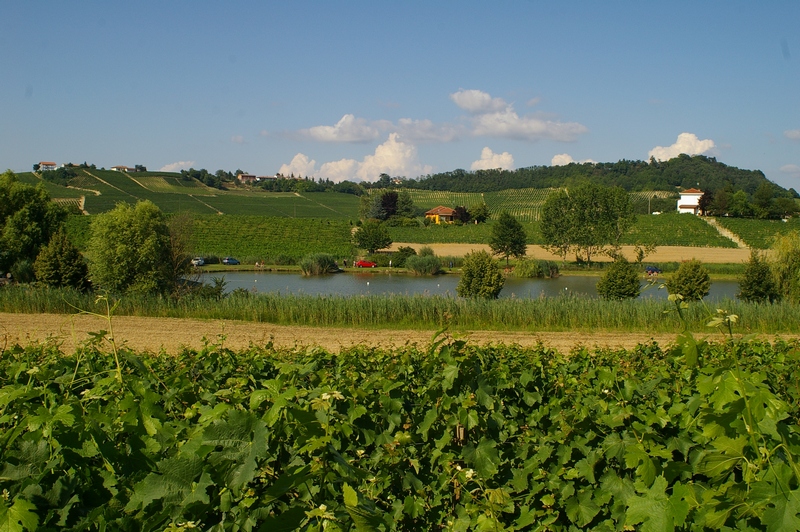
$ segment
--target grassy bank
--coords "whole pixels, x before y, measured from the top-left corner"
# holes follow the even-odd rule
[[[238,293],[219,300],[185,298],[177,301],[165,298],[124,297],[120,300],[114,314],[136,316],[238,320],[279,324],[324,327],[384,328],[390,329],[451,327],[456,330],[569,331],[589,333],[597,331],[646,332],[680,332],[681,325],[671,303],[646,299],[618,302],[576,297],[529,299],[473,300],[442,296],[404,295],[358,297],[263,294]],[[800,332],[800,306],[787,303],[769,304],[753,304],[735,300],[724,300],[709,308],[702,303],[691,304],[685,314],[693,331],[711,332],[705,325],[718,307],[738,316],[736,331],[742,333],[776,334]],[[45,313],[75,313],[78,309],[102,312],[103,308],[95,303],[95,296],[70,291],[28,287],[10,287],[0,291],[0,312]]]

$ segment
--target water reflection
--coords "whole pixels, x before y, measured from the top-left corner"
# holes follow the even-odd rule
[[[226,288],[228,292],[240,288],[250,291],[300,295],[341,295],[345,296],[397,294],[406,295],[424,294],[450,296],[455,297],[459,276],[452,274],[429,277],[421,277],[403,274],[370,273],[364,272],[305,277],[296,273],[248,272],[229,272],[204,275],[203,281],[211,282],[212,277],[223,277],[227,283]],[[596,289],[598,276],[568,275],[553,279],[521,279],[513,277],[508,277],[499,297],[532,298],[577,295],[585,297],[598,297]],[[736,281],[717,281],[712,283],[708,300],[717,300],[735,297],[738,287]],[[666,290],[650,287],[642,292],[641,298],[667,299]],[[647,286],[643,280],[642,287]]]

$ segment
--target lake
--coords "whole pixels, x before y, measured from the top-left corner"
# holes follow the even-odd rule
[[[222,277],[227,282],[226,291],[242,288],[253,292],[276,293],[300,295],[340,295],[347,296],[396,294],[411,295],[420,294],[456,296],[456,289],[460,276],[453,274],[426,277],[403,274],[371,273],[367,272],[343,273],[321,276],[303,276],[297,273],[251,272],[219,272],[204,275],[202,281],[209,283],[213,277]],[[555,297],[572,294],[587,297],[598,297],[595,286],[599,276],[567,275],[552,279],[524,279],[508,277],[500,297],[532,298]],[[734,298],[738,289],[737,281],[713,281],[707,301]],[[642,291],[641,298],[667,299],[667,291],[654,286]]]

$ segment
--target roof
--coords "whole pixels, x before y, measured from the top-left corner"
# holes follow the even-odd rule
[[[689,188],[691,189],[684,190],[681,194],[703,194],[703,191],[693,188]]]
[[[441,205],[430,210],[425,213],[427,215],[440,215],[451,216],[455,214],[455,210]]]
[[[57,163],[55,162],[45,161],[41,161],[39,164],[42,166],[46,165],[49,166],[56,166]]]

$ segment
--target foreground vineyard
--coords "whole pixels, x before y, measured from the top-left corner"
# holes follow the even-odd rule
[[[202,351],[155,357],[116,349],[101,332],[94,342],[68,356],[45,345],[6,348],[0,359],[0,417],[2,445],[0,521],[8,530],[187,530],[459,530],[476,529],[603,530],[800,529],[800,436],[798,432],[798,344],[733,342],[708,345],[682,335],[675,349],[645,344],[632,351],[581,351],[565,356],[542,347],[529,349],[510,346],[478,347],[455,341],[437,341],[427,351],[412,347],[388,351],[357,347],[340,352],[279,350],[269,347],[235,353],[211,343]]]

